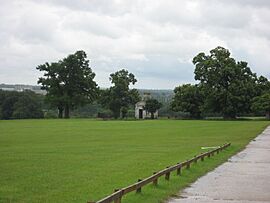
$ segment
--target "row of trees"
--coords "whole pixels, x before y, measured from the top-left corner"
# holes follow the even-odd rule
[[[201,118],[203,115],[212,114],[222,115],[226,119],[233,119],[242,114],[253,112],[261,113],[263,112],[267,114],[269,119],[270,107],[270,82],[264,76],[257,77],[248,66],[247,62],[241,61],[237,61],[231,57],[229,50],[222,47],[218,47],[210,51],[210,54],[200,53],[192,59],[195,66],[195,78],[198,82],[198,84],[186,84],[178,86],[174,90],[175,95],[172,102],[172,109],[175,111],[189,112],[191,117],[196,118]]]
[[[137,89],[131,89],[130,86],[135,84],[137,81],[134,75],[123,69],[111,74],[109,79],[113,85],[107,89],[100,89],[94,80],[95,74],[89,66],[89,61],[84,51],[77,51],[76,53],[68,56],[62,60],[52,63],[46,63],[38,66],[37,70],[44,72],[44,76],[38,79],[38,84],[42,84],[42,89],[47,90],[46,98],[46,102],[50,104],[54,108],[58,108],[58,117],[63,119],[63,113],[65,118],[70,118],[70,109],[97,101],[102,107],[110,110],[113,114],[114,119],[119,117],[126,118],[129,108],[134,108],[134,104],[140,100],[140,96]],[[160,103],[154,103],[151,99],[145,109],[152,113],[154,108],[156,110],[160,107]]]
[[[171,104],[171,108],[176,112],[188,112],[192,118],[201,118],[206,115],[221,115],[227,119],[233,119],[240,115],[252,112],[260,113],[265,112],[269,117],[270,111],[269,99],[270,95],[270,83],[267,78],[262,76],[258,77],[248,66],[247,62],[241,61],[237,61],[231,57],[230,51],[222,47],[218,47],[210,51],[210,54],[200,53],[192,59],[195,66],[195,79],[199,82],[196,84],[186,84],[176,87],[174,91],[175,95]],[[112,112],[114,118],[126,117],[129,109],[141,99],[138,90],[129,88],[137,82],[134,75],[123,69],[111,74],[110,79],[112,86],[107,89],[100,89],[94,80],[95,74],[89,66],[89,61],[84,51],[79,51],[68,56],[62,60],[52,63],[46,63],[37,67],[38,70],[44,72],[44,76],[39,79],[38,83],[42,85],[42,89],[47,90],[46,100],[51,106],[57,108],[59,113],[58,118],[64,117],[69,118],[71,109],[91,103],[94,101]],[[154,112],[162,106],[159,102],[150,100],[145,107],[150,113]]]
[[[13,118],[13,119],[34,118],[43,118],[43,114],[42,107],[43,98],[42,95],[38,95],[31,91],[18,92],[12,91],[12,92],[0,90],[0,119],[9,119]]]

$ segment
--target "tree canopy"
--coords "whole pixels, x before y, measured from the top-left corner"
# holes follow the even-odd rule
[[[248,66],[248,63],[243,61],[237,61],[231,57],[229,50],[222,47],[218,47],[212,50],[211,50],[209,55],[202,53],[197,54],[193,59],[193,63],[195,66],[195,78],[199,83],[195,85],[185,84],[175,88],[175,94],[171,106],[174,111],[190,112],[191,117],[196,118],[201,117],[201,114],[209,114],[222,115],[224,118],[233,119],[242,114],[250,113],[255,108],[251,109],[253,98],[261,95],[270,90],[270,83],[267,78],[262,76],[258,77]]]
[[[39,78],[38,83],[42,85],[42,89],[47,90],[46,100],[53,106],[57,107],[59,112],[59,118],[63,117],[63,109],[64,111],[65,118],[70,118],[70,109],[87,104],[93,102],[97,98],[98,94],[98,86],[94,80],[95,74],[89,66],[89,60],[87,60],[87,54],[83,51],[77,51],[76,53],[68,55],[65,59],[52,63],[46,63],[37,67],[37,70],[45,72],[43,77]]]
[[[127,108],[131,105],[133,105],[140,100],[139,92],[135,89],[130,89],[129,85],[134,85],[137,81],[134,75],[126,70],[122,69],[110,75],[110,80],[112,84],[112,86],[108,89],[102,90],[101,92],[100,99],[100,103],[105,107],[109,108],[113,113],[114,118],[118,118],[122,115],[122,118],[126,117],[127,112]]]
[[[43,100],[42,96],[38,95],[31,91],[16,92],[14,91],[8,92],[10,91],[4,91],[0,90],[0,119],[16,119],[37,118],[43,118],[42,104],[42,100]]]
[[[162,102],[161,104],[158,100],[154,99],[148,99],[147,101],[146,99],[145,110],[151,114],[151,119],[154,119],[154,113],[159,109],[162,107]]]
[[[174,111],[189,112],[191,117],[194,118],[201,118],[203,99],[202,96],[201,91],[198,86],[198,85],[185,84],[179,86],[174,89],[174,93],[175,93],[171,106]]]
[[[206,55],[205,53],[200,53],[192,59],[195,66],[195,80],[199,81],[202,88],[202,92],[205,96],[204,97],[204,104],[203,108],[208,111],[216,112],[222,114],[224,118],[235,118],[240,113],[246,112],[250,111],[252,97],[256,96],[256,83],[257,79],[256,74],[252,73],[251,69],[248,66],[247,62],[239,61],[241,62],[236,62],[236,60],[230,56],[230,51],[222,47],[218,47],[210,51],[210,55]]]
[[[254,112],[265,113],[267,118],[270,119],[270,93],[266,93],[260,96],[258,96],[253,99],[252,108]]]

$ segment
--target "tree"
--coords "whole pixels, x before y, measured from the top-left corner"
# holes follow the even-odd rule
[[[4,92],[3,90],[4,95],[2,99],[3,99],[1,103],[1,113],[2,119],[11,119],[14,110],[14,106],[16,102],[17,102],[19,97],[19,93],[15,92]]]
[[[270,93],[266,93],[262,95],[254,98],[253,101],[252,106],[252,110],[256,112],[263,113],[267,114],[266,115],[266,118],[269,119],[270,119]]]
[[[41,104],[39,100],[37,95],[34,92],[30,91],[24,91],[20,96],[17,101],[14,105],[14,110],[12,114],[12,117],[17,119],[36,118],[43,118],[44,116],[42,111]]]
[[[201,118],[201,110],[203,102],[203,98],[200,89],[201,88],[197,85],[185,84],[175,88],[174,90],[175,96],[174,94],[173,100],[171,104],[172,109],[177,112],[179,111],[184,112],[188,112],[192,118]]]
[[[58,108],[59,112],[59,117],[63,117],[62,116],[63,109],[65,118],[70,118],[70,109],[85,105],[85,104],[93,102],[97,98],[98,94],[98,88],[96,82],[94,81],[95,75],[92,70],[89,66],[89,60],[87,60],[87,54],[83,51],[77,51],[77,52],[68,56],[61,61],[54,63],[46,63],[37,67],[38,70],[45,72],[43,77],[39,79],[38,83],[41,84],[43,89],[47,90],[47,96],[46,94],[47,101]]]
[[[11,91],[13,92],[4,91],[0,91],[0,119],[10,119],[35,118],[43,118],[42,105],[41,107],[42,100],[40,100],[43,98],[33,92],[26,90],[28,91],[19,92]]]
[[[224,118],[236,118],[237,115],[241,113],[249,112],[251,108],[251,100],[256,94],[256,83],[257,79],[256,74],[252,73],[246,62],[241,61],[237,63],[234,58],[230,57],[230,51],[222,47],[218,47],[210,51],[210,55],[206,55],[205,53],[200,53],[192,59],[195,66],[195,80],[199,80],[202,88],[203,92],[202,92],[205,97],[203,108],[204,111],[210,111],[220,113],[222,114]]]
[[[110,80],[113,85],[113,86],[108,89],[104,90],[101,91],[100,98],[100,103],[105,107],[110,109],[113,113],[114,118],[116,119],[120,117],[121,114],[123,119],[126,116],[128,107],[135,104],[135,103],[139,101],[140,97],[138,91],[135,89],[131,89],[128,87],[132,84],[133,86],[137,81],[134,75],[126,70],[122,69],[110,75]]]
[[[58,110],[58,118],[63,118],[64,104],[65,104],[64,99],[64,85],[62,81],[61,82],[60,74],[63,68],[62,66],[62,62],[60,61],[56,63],[55,62],[50,64],[46,63],[37,67],[37,70],[42,71],[44,71],[44,77],[39,78],[38,83],[42,85],[41,89],[48,91],[45,98],[45,102],[49,103],[52,107],[56,107]]]
[[[162,105],[158,100],[154,99],[148,99],[147,101],[146,99],[145,110],[150,113],[151,113],[151,119],[154,119],[154,113],[159,109],[163,106]]]

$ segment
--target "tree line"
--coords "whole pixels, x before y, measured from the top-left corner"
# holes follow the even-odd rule
[[[12,92],[0,91],[0,119],[21,118],[41,118],[44,116],[42,110],[47,109],[45,118],[51,109],[57,109],[58,118],[69,118],[71,111],[76,113],[80,117],[83,111],[96,111],[99,117],[127,118],[133,112],[134,117],[134,104],[142,99],[137,89],[130,87],[138,82],[134,75],[124,68],[110,74],[109,79],[111,83],[111,87],[104,89],[99,88],[95,80],[95,74],[89,65],[89,61],[84,51],[78,51],[58,61],[37,66],[37,70],[42,72],[43,76],[38,79],[38,83],[47,93],[45,97],[29,91],[21,92]],[[162,94],[166,95],[164,92],[160,95],[159,101],[152,99],[146,101],[145,109],[153,115],[155,111],[163,106],[161,113],[169,117],[180,115],[185,115],[191,118],[200,119],[207,116],[222,116],[226,119],[234,119],[238,116],[252,113],[260,115],[265,114],[270,118],[270,83],[266,77],[258,76],[248,67],[248,63],[243,61],[237,61],[231,57],[230,51],[222,47],[218,47],[210,51],[210,54],[200,53],[193,58],[193,63],[195,67],[194,73],[197,84],[184,84],[179,86],[174,89],[174,95],[171,101],[163,98]],[[160,98],[165,101],[160,102]]]

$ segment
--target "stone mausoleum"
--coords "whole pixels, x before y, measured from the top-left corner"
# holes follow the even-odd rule
[[[151,113],[147,112],[145,109],[145,105],[147,100],[152,98],[150,93],[144,93],[144,94],[141,101],[137,102],[135,105],[135,118],[138,119],[150,119],[151,117]],[[158,117],[158,109],[154,114],[154,118],[157,119]]]

